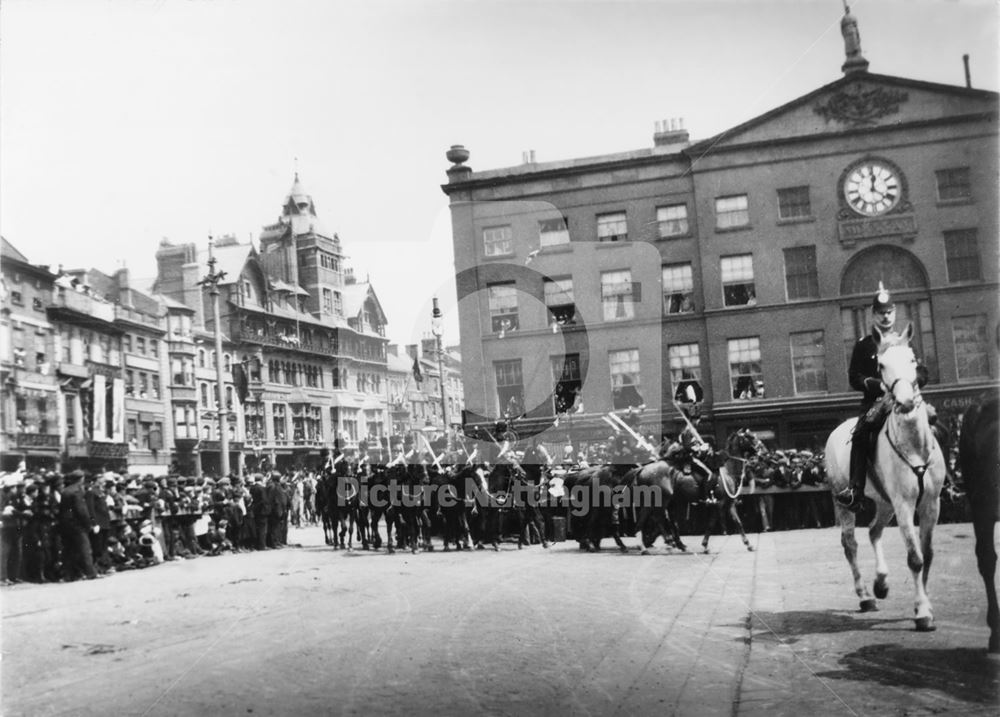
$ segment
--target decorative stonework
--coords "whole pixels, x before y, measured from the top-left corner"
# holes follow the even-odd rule
[[[908,94],[904,91],[879,87],[867,87],[863,85],[855,85],[840,91],[814,107],[815,113],[827,119],[854,126],[875,125],[878,119],[899,112],[900,105],[908,100]]]
[[[906,215],[893,215],[871,218],[860,218],[838,222],[838,237],[843,247],[853,247],[857,241],[895,236],[907,242],[912,241],[918,233],[914,214]]]

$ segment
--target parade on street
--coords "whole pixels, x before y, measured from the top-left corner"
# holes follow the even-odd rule
[[[0,7],[0,707],[2,717],[157,717],[334,715],[432,717],[995,717],[1000,701],[1000,7],[994,1],[580,0],[244,0],[228,3],[5,0]]]

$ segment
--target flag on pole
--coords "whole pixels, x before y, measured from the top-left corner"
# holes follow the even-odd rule
[[[413,375],[415,380],[418,384],[423,381],[423,377],[420,368],[419,362],[419,358],[415,355],[413,365]]]

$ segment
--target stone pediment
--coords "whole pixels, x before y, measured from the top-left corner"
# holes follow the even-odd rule
[[[998,95],[993,92],[866,73],[852,74],[724,132],[719,136],[698,144],[692,150],[711,148],[715,150],[743,145],[852,132],[886,126],[899,127],[903,125],[942,121],[958,117],[998,112]]]

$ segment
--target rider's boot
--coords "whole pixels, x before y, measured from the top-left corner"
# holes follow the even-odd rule
[[[850,473],[849,486],[836,495],[837,503],[853,512],[857,512],[861,506],[867,474],[867,442],[864,433],[857,431],[851,443],[851,450],[849,466]]]

